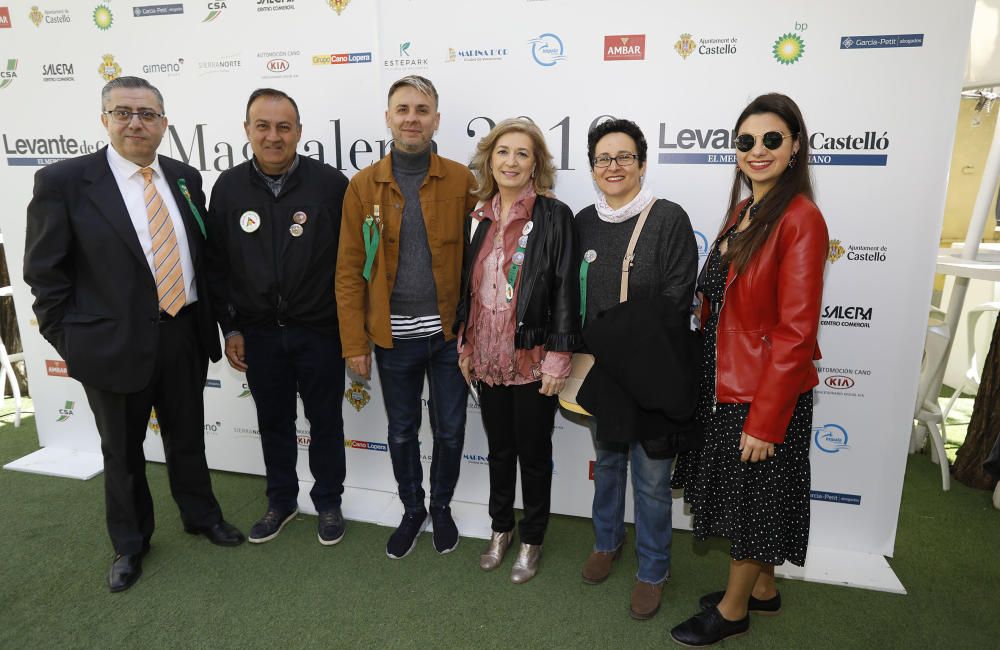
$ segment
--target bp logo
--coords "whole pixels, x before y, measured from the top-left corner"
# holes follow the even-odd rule
[[[113,24],[113,15],[111,9],[107,6],[103,4],[96,6],[93,12],[93,20],[96,27],[104,32],[110,29]]]
[[[336,11],[337,15],[340,15],[342,11],[346,8],[350,0],[328,0],[329,7],[335,11]]]
[[[831,239],[829,243],[829,247],[828,260],[832,263],[834,263],[842,257],[846,251],[839,239]]]
[[[58,410],[59,415],[56,421],[59,422],[65,422],[74,414],[74,410],[75,402],[71,401],[66,401],[64,407]]]
[[[693,39],[692,35],[688,33],[680,34],[679,40],[674,44],[674,49],[684,60],[694,53],[698,43]]]
[[[777,62],[783,65],[788,65],[793,64],[801,58],[804,52],[805,45],[803,39],[795,33],[786,33],[778,38],[774,43],[772,49],[773,56]]]
[[[114,56],[111,54],[104,54],[102,57],[102,62],[97,69],[99,73],[105,81],[109,82],[121,75],[122,70],[120,65],[114,61]]]
[[[160,435],[160,425],[159,425],[155,408],[152,407],[149,420],[147,425],[149,430],[155,435]]]
[[[357,381],[352,381],[350,387],[345,391],[344,396],[347,401],[359,412],[370,402],[370,395],[361,382]]]

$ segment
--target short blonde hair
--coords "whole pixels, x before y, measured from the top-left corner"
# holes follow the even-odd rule
[[[471,194],[482,200],[488,199],[496,193],[498,188],[490,167],[490,160],[497,141],[502,136],[513,132],[522,133],[531,138],[536,167],[533,178],[535,193],[542,194],[554,188],[556,169],[554,165],[543,134],[534,122],[527,118],[507,118],[500,122],[485,136],[477,144],[476,151],[469,165],[477,179],[477,184]]]

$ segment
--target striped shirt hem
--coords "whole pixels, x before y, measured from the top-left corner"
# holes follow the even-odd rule
[[[432,336],[443,331],[440,315],[419,316],[390,315],[391,333],[393,338],[406,339],[423,338]]]

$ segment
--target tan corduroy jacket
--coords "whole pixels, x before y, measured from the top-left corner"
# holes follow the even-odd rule
[[[399,237],[403,208],[403,196],[392,174],[391,153],[380,161],[358,172],[351,180],[344,200],[335,285],[343,356],[347,358],[370,353],[372,343],[384,348],[392,348],[389,303],[395,281],[399,251]],[[462,266],[464,219],[477,202],[470,192],[476,183],[474,177],[466,166],[431,153],[428,174],[418,191],[430,249],[439,310],[445,339],[453,338],[452,327],[459,297]],[[381,222],[381,237],[369,281],[365,281],[362,274],[366,258],[362,225],[368,215],[374,216],[376,204]]]

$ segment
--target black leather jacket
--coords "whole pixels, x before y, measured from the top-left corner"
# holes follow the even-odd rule
[[[550,351],[573,351],[583,343],[580,333],[579,274],[576,236],[573,227],[573,214],[569,207],[556,199],[537,195],[530,220],[534,225],[520,273],[520,286],[517,297],[516,316],[515,349],[529,349],[541,344]],[[485,220],[479,225],[470,241],[472,214],[466,217],[464,229],[465,239],[461,293],[454,329],[456,334],[468,318],[470,297],[470,282],[472,267],[489,230],[490,221]]]

